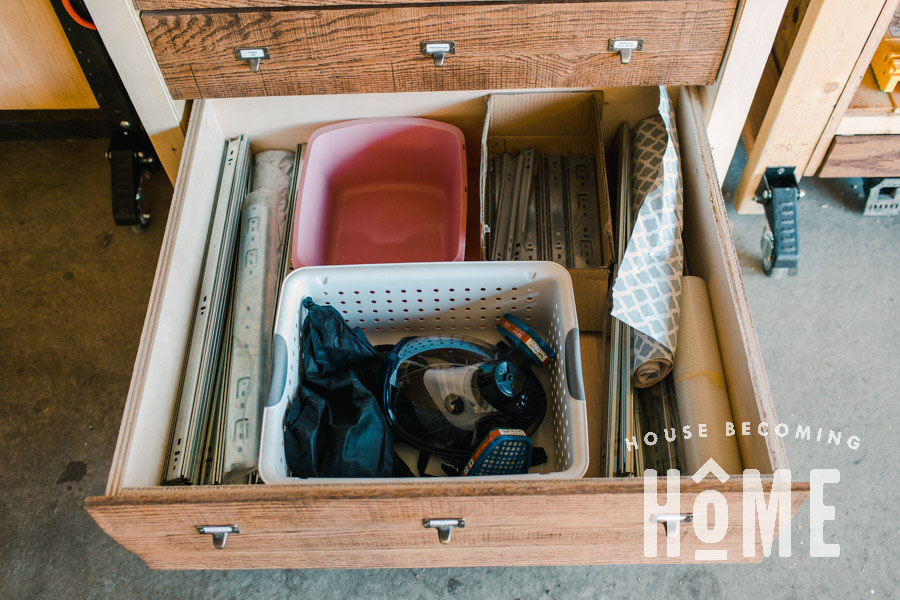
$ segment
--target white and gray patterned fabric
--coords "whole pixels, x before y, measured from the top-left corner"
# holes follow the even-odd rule
[[[642,388],[649,387],[662,380],[674,367],[674,356],[673,352],[643,332],[632,331],[633,381],[635,387]]]
[[[678,142],[673,109],[665,87],[660,87],[659,115],[645,119],[636,124],[633,131],[632,196],[636,217],[633,229],[613,287],[613,316],[633,328],[634,385],[638,387],[648,387],[665,377],[671,371],[676,344],[683,263],[682,227],[683,221],[683,193]]]

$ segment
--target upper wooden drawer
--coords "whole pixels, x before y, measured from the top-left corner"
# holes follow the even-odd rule
[[[657,1],[645,2],[622,1],[548,4],[483,4],[338,8],[334,9],[283,9],[187,12],[143,12],[142,19],[161,69],[174,98],[200,98],[316,94],[646,85],[711,84],[715,79],[727,42],[737,0]],[[455,42],[455,51],[440,68],[420,51],[421,42]],[[643,38],[643,50],[633,53],[628,64],[607,49],[612,38]],[[234,55],[236,48],[266,47],[270,56],[256,73]],[[163,6],[162,1],[144,0],[141,6]]]

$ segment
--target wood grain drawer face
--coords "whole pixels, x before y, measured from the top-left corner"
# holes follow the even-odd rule
[[[358,117],[423,116],[441,119],[461,126],[470,140],[480,136],[485,104],[483,91],[438,93],[203,100],[194,104],[183,157],[106,494],[86,501],[86,508],[105,532],[156,568],[336,568],[577,564],[693,561],[693,533],[685,531],[681,558],[666,558],[661,534],[659,558],[647,559],[643,553],[643,481],[615,479],[417,482],[357,484],[319,483],[285,486],[158,487],[205,242],[196,232],[207,230],[225,139],[251,131],[255,150],[292,147],[323,124]],[[739,264],[710,153],[696,89],[683,87],[676,95],[685,191],[685,251],[694,273],[707,279],[734,420],[777,423],[741,280]],[[597,473],[604,395],[602,335],[597,333],[582,356],[591,432],[591,472]],[[656,90],[636,87],[604,89],[603,125],[613,132],[622,121],[635,122],[656,112]],[[779,437],[739,439],[742,464],[766,474],[788,466]],[[705,489],[716,489],[730,497],[740,494],[740,479],[725,482],[682,480],[681,512],[691,512],[695,496]],[[729,549],[729,561],[760,560],[741,557],[741,503],[729,501],[729,531],[722,544]],[[454,532],[451,545],[439,545],[436,532],[422,527],[423,518],[465,518],[467,527]],[[230,537],[225,550],[214,550],[210,536],[195,532],[200,525],[237,525],[242,533]],[[803,501],[808,485],[795,484],[794,509]]]
[[[353,0],[349,2],[345,0],[310,0],[303,2],[296,0],[133,0],[134,7],[139,10],[189,10],[220,9],[224,10],[249,9],[295,8],[299,5],[311,7],[346,6],[350,5],[375,7],[385,5],[424,4],[487,4],[497,0]],[[673,0],[652,0],[644,4],[659,4]],[[607,2],[621,2],[621,0],[593,0],[598,3]]]
[[[528,483],[492,485],[464,484],[426,484],[395,486],[385,498],[376,486],[355,486],[342,497],[322,487],[307,490],[264,487],[224,490],[206,489],[130,492],[115,498],[90,499],[88,509],[94,518],[124,546],[142,557],[151,567],[171,569],[283,568],[341,568],[524,565],[693,562],[696,548],[726,550],[730,562],[756,562],[763,556],[743,557],[741,482],[682,482],[681,512],[691,513],[696,495],[707,489],[719,489],[728,501],[728,532],[715,546],[701,544],[690,526],[681,529],[681,556],[667,558],[665,529],[658,525],[656,558],[645,557],[643,493],[640,480],[558,482],[552,486]],[[467,526],[454,530],[449,545],[440,545],[435,530],[423,528],[422,519],[433,515],[464,517]],[[210,536],[197,533],[197,524],[238,524],[241,532],[229,536],[224,550],[214,549]],[[792,515],[804,500],[804,489],[798,485],[793,498]]]
[[[143,12],[141,18],[173,98],[192,98],[318,94],[644,85],[711,84],[715,78],[726,46],[736,4],[734,0],[666,1],[646,2],[595,2],[554,4],[460,5],[375,8],[197,12]],[[606,49],[610,39],[620,37],[643,37],[643,51],[633,53],[628,65]],[[455,41],[456,55],[448,55],[442,67],[436,67],[431,58],[420,53],[422,41]],[[234,56],[235,48],[267,47],[271,56],[256,73]]]

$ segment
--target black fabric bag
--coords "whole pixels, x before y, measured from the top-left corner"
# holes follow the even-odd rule
[[[285,418],[285,452],[289,469],[296,477],[384,477],[410,475],[407,466],[394,455],[393,438],[381,405],[383,358],[368,341],[360,328],[350,328],[336,308],[314,304],[311,298],[305,298],[302,305],[308,312],[302,324],[301,354],[302,378],[299,396],[292,401]]]

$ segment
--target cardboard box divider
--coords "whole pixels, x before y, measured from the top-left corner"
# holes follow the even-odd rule
[[[590,269],[568,269],[572,278],[580,330],[601,332],[608,321],[608,297],[611,274],[615,260],[605,159],[601,124],[603,93],[599,91],[576,92],[521,92],[490,94],[486,98],[487,107],[482,134],[479,185],[481,259],[486,255],[485,239],[488,229],[485,219],[488,165],[491,156],[534,148],[540,155],[557,154],[591,154],[595,155],[601,236],[602,267]]]

